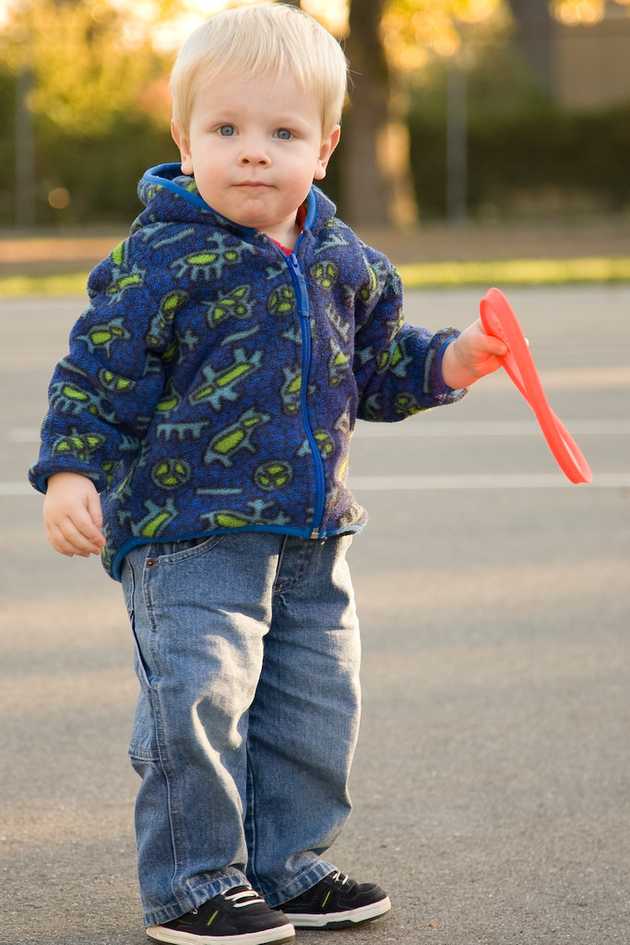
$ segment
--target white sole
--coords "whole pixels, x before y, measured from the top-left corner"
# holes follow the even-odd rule
[[[256,932],[233,935],[203,935],[175,930],[161,926],[150,926],[145,929],[146,935],[153,940],[178,945],[266,945],[266,943],[275,943],[279,945],[286,942],[295,942],[295,928],[289,923],[282,926]]]
[[[391,900],[386,896],[385,898],[360,908],[339,912],[316,914],[285,912],[286,917],[298,928],[309,928],[336,927],[338,923],[348,923],[357,924],[370,919],[374,919],[389,912],[391,908]]]

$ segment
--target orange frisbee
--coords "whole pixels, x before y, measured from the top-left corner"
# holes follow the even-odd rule
[[[568,479],[575,484],[592,482],[592,474],[588,462],[564,425],[551,408],[545,394],[535,365],[519,323],[508,301],[501,291],[496,288],[490,288],[480,303],[480,317],[485,332],[502,340],[509,348],[508,354],[499,359],[509,376],[534,413],[548,445],[558,464]]]

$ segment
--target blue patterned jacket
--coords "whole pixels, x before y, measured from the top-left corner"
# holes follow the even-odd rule
[[[314,184],[308,194],[303,229],[291,254],[262,232],[222,216],[202,200],[193,178],[182,174],[179,162],[150,167],[137,185],[144,208],[132,223],[128,237],[90,271],[87,287],[90,303],[69,334],[69,353],[56,364],[48,389],[49,410],[42,423],[39,458],[27,473],[33,488],[45,494],[49,475],[69,470],[89,477],[100,494],[105,541],[101,561],[111,578],[120,581],[123,559],[134,545],[238,531],[283,533],[314,539],[363,529],[368,516],[346,485],[351,437],[356,420],[397,422],[419,411],[460,399],[466,392],[445,386],[440,368],[444,349],[460,332],[450,327],[434,334],[403,321],[401,277],[385,255],[366,244],[335,215],[336,205]]]

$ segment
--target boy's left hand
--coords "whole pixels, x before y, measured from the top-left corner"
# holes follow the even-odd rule
[[[469,386],[485,375],[496,371],[501,365],[501,358],[508,353],[508,346],[496,337],[486,334],[479,318],[459,334],[457,339],[446,347],[442,363],[442,372],[444,381],[449,387],[457,389]]]

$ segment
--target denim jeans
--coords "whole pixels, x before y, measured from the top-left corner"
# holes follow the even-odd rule
[[[352,533],[314,540],[273,533],[239,533],[135,546],[124,560],[122,585],[133,634],[135,671],[140,685],[129,748],[130,762],[142,781],[134,804],[139,883],[145,926],[162,923],[191,910],[217,894],[248,880],[272,908],[308,889],[336,868],[320,856],[338,836],[351,811],[348,779],[358,736],[361,708],[360,681],[361,641],[347,556]]]

